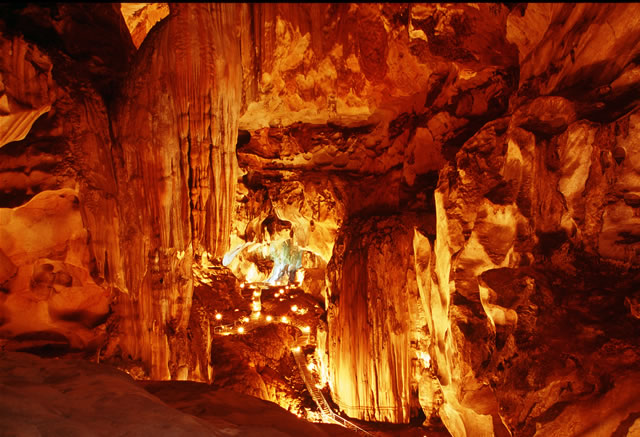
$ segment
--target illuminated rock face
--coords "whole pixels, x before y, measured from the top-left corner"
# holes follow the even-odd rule
[[[169,5],[166,3],[121,3],[120,6],[121,11],[131,35],[132,41],[136,48],[139,48],[146,36],[154,25],[159,21],[166,17],[169,13]]]
[[[425,20],[432,9],[394,5],[313,5],[305,12],[291,5],[264,4],[243,8],[243,20],[252,17],[253,32],[242,39],[245,106],[238,126],[245,131],[238,144],[238,160],[246,179],[239,194],[231,247],[240,254],[230,266],[240,276],[257,280],[267,279],[272,265],[255,263],[259,251],[272,252],[266,245],[292,238],[292,243],[328,262],[341,223],[350,216],[432,208],[424,192],[434,188],[437,171],[475,129],[506,108],[507,98],[515,86],[517,51],[499,32],[506,26],[507,8],[493,7],[489,26],[479,10],[465,6],[439,12],[441,27],[451,34],[469,26],[478,27],[476,36],[468,32],[459,40],[466,48],[453,53],[442,47],[446,40],[435,38],[428,45],[425,32],[431,37],[434,31]],[[265,236],[261,226],[275,221],[281,225],[277,235]],[[425,30],[406,33],[409,21]],[[485,64],[469,61],[475,56],[492,61]],[[468,21],[446,18],[449,13],[459,17],[468,15]],[[359,32],[363,22],[376,32]]]
[[[245,70],[249,76],[245,92],[252,93],[247,109],[240,121],[240,128],[250,130],[271,126],[288,126],[296,122],[345,124],[378,121],[389,116],[395,118],[402,112],[420,111],[432,86],[453,85],[453,75],[446,84],[450,70],[454,76],[458,68],[466,70],[463,81],[469,80],[478,70],[486,70],[481,76],[491,76],[490,70],[501,76],[500,69],[517,65],[517,50],[503,38],[508,10],[502,6],[480,4],[477,8],[461,5],[445,8],[432,5],[356,4],[314,4],[304,9],[291,4],[262,4],[253,6],[245,13],[253,18],[253,30],[248,43],[257,48],[257,57],[243,57]],[[474,108],[473,97],[457,115],[458,119],[487,110],[478,98]],[[484,92],[500,94],[499,86],[494,86]],[[478,79],[456,85],[466,88]],[[451,46],[461,46],[451,51]]]
[[[114,114],[113,130],[118,150],[119,165],[117,171],[122,219],[128,225],[121,236],[124,259],[128,267],[127,290],[119,296],[117,312],[122,315],[119,329],[132,335],[120,336],[119,345],[123,352],[150,365],[151,377],[157,379],[185,379],[190,376],[187,328],[191,308],[193,255],[207,252],[218,257],[226,253],[235,187],[235,162],[234,151],[241,97],[241,75],[238,45],[233,42],[234,7],[221,5],[177,5],[163,25],[155,30],[136,58]]]
[[[584,121],[565,123],[563,132],[549,138],[520,128],[522,120],[536,121],[531,125],[542,126],[540,114],[553,114],[558,104],[575,113],[568,102],[552,98],[537,100],[510,119],[503,119],[487,125],[461,148],[455,164],[444,168],[436,194],[437,236],[432,252],[428,239],[417,233],[413,244],[417,259],[421,259],[418,282],[429,322],[430,349],[445,401],[439,415],[453,435],[502,435],[507,428],[529,435],[533,423],[547,424],[543,413],[556,404],[586,397],[600,403],[597,389],[610,374],[629,374],[630,357],[638,357],[637,343],[622,331],[634,325],[632,314],[622,309],[634,291],[635,241],[622,223],[630,223],[631,215],[621,215],[617,233],[611,236],[608,218],[612,211],[624,210],[635,187],[624,184],[633,165],[607,161],[610,152],[629,138],[619,126],[632,130],[638,115],[632,114],[610,124],[599,125]],[[596,427],[605,435],[621,422],[614,420]],[[608,321],[617,307],[615,327]],[[569,389],[559,392],[554,387],[568,385]],[[611,393],[612,403],[624,402]],[[593,423],[584,418],[584,430]],[[532,359],[540,365],[531,370]],[[610,277],[616,277],[616,285],[610,283]],[[558,362],[556,356],[570,357]],[[551,423],[549,429],[563,426]],[[577,407],[572,414],[583,414]]]
[[[105,359],[128,358],[143,364],[146,378],[212,380],[210,329],[206,317],[192,317],[193,263],[243,249],[229,266],[243,278],[267,279],[285,265],[309,268],[310,291],[327,299],[328,323],[320,333],[319,355],[337,402],[352,417],[405,423],[422,409],[427,418],[436,413],[455,437],[485,435],[622,434],[637,408],[625,386],[637,381],[639,301],[638,270],[639,138],[638,5],[590,4],[479,5],[343,4],[172,5],[170,15],[149,31],[153,5],[130,21],[134,42],[117,5],[1,5],[0,66],[0,330],[4,348],[37,350],[45,344],[62,353],[77,349]],[[589,410],[609,405],[607,417],[596,424]]]
[[[50,110],[55,95],[51,71],[52,66],[50,60],[34,46],[25,42],[23,38],[15,37],[13,38],[2,38],[0,51],[4,54],[0,71],[2,84],[2,96],[0,100],[0,131],[2,135],[0,139],[0,148],[8,143],[24,139],[38,117]]]
[[[621,112],[628,111],[632,102],[601,87],[625,82],[626,91],[638,86],[631,76],[635,64],[622,62],[606,78],[598,76],[577,94],[573,87],[585,81],[596,62],[587,51],[577,52],[575,63],[584,67],[575,72],[570,65],[556,70],[556,76],[531,78],[542,61],[535,54],[549,55],[548,46],[564,39],[553,34],[567,29],[549,27],[542,42],[515,38],[514,27],[509,34],[521,47],[521,85],[511,115],[487,124],[457,152],[456,160],[441,170],[436,194],[437,237],[434,243],[417,233],[414,242],[420,291],[427,310],[431,340],[430,349],[444,401],[439,414],[452,435],[560,435],[591,432],[595,435],[608,435],[625,426],[620,419],[632,411],[620,382],[606,383],[612,375],[620,375],[620,381],[637,376],[637,367],[630,363],[638,356],[638,341],[624,333],[635,325],[631,303],[636,289],[637,260],[634,218],[635,166],[627,152],[638,117],[636,112],[617,118]],[[611,401],[611,411],[622,408],[620,416],[611,412],[611,420],[595,420],[578,398],[594,405]],[[584,8],[567,9],[548,11],[543,27],[569,15],[587,14]],[[587,13],[610,17],[613,28],[626,22],[615,8],[594,8]],[[621,30],[616,45],[636,47],[636,38]],[[539,25],[541,10],[533,6],[522,18]],[[547,50],[535,49],[522,58],[528,44],[547,45]],[[613,56],[610,46],[596,56]],[[522,21],[512,12],[510,26]],[[533,98],[537,93],[565,95]],[[553,408],[563,411],[554,422]],[[589,36],[596,44],[600,33]]]
[[[367,420],[407,423],[412,415],[411,410],[419,403],[411,389],[415,367],[423,364],[416,358],[420,342],[426,338],[420,329],[423,323],[412,257],[405,255],[412,250],[412,224],[418,224],[418,220],[407,215],[388,218],[380,217],[355,220],[344,226],[343,231],[335,246],[334,254],[328,268],[328,277],[331,293],[329,297],[327,351],[328,355],[329,381],[333,399],[344,412],[351,417]]]
[[[287,171],[255,173],[252,169],[239,187],[240,197],[236,205],[231,242],[231,250],[224,260],[239,278],[252,282],[282,279],[286,282],[295,280],[295,269],[304,271],[318,267],[325,267],[331,256],[335,239],[344,216],[344,205],[339,198],[342,188],[340,181],[324,180],[317,175],[300,176]]]
[[[118,55],[113,55],[108,44],[96,50],[93,64],[73,60],[72,55],[84,52],[83,42],[70,44],[68,29],[78,30],[70,16],[83,11],[71,5],[62,7],[69,13],[58,21],[58,38],[69,43],[57,48],[37,48],[45,40],[31,21],[36,17],[39,25],[47,25],[47,7],[34,6],[16,16],[7,4],[4,11],[12,23],[23,24],[23,36],[0,35],[2,47],[3,119],[0,136],[6,142],[0,150],[0,273],[0,330],[5,348],[59,355],[71,351],[84,351],[93,355],[106,341],[105,322],[110,313],[111,287],[123,287],[124,277],[117,236],[119,227],[108,118],[104,101],[97,88],[110,81],[100,74],[118,77],[130,53],[126,41],[120,39],[117,16],[110,7],[96,6],[89,22],[110,36],[112,45],[119,46]],[[101,72],[96,65],[103,62],[110,66]]]

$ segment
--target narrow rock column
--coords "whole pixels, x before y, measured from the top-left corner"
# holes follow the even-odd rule
[[[117,173],[124,226],[120,238],[128,268],[128,294],[122,294],[116,312],[122,316],[118,336],[122,354],[145,363],[152,379],[206,379],[205,375],[189,375],[189,369],[194,369],[186,332],[191,306],[193,283],[191,269],[194,254],[206,252],[219,257],[225,252],[229,235],[236,175],[235,149],[242,78],[239,45],[235,36],[236,6],[216,4],[174,4],[168,19],[152,31],[142,45],[114,110],[113,130],[119,159]]]
[[[410,391],[412,372],[411,333],[416,323],[416,314],[412,314],[409,302],[418,298],[411,254],[411,234],[404,224],[402,217],[383,218],[378,217],[368,220],[357,220],[348,225],[335,245],[333,257],[327,269],[331,291],[328,320],[328,355],[329,379],[333,399],[348,416],[360,419],[396,423],[408,423],[411,416],[412,395]]]

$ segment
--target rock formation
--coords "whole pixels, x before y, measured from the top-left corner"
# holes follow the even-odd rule
[[[117,153],[117,176],[120,186],[121,219],[127,224],[121,236],[123,256],[130,268],[126,283],[118,302],[122,331],[136,334],[120,338],[119,345],[124,353],[149,364],[152,377],[186,379],[189,375],[186,334],[193,290],[192,268],[193,256],[207,252],[219,257],[227,250],[235,182],[235,160],[234,155],[240,99],[241,70],[239,63],[239,47],[234,42],[234,8],[230,5],[176,5],[167,20],[153,30],[134,61],[113,114],[113,130]]]
[[[249,436],[277,435],[282,436],[308,435],[316,437],[333,436],[352,436],[356,433],[330,425],[311,424],[269,402],[225,390],[212,391],[207,384],[174,382],[138,384],[126,374],[115,369],[77,360],[45,360],[28,354],[11,352],[1,354],[0,386],[2,390],[0,422],[4,434],[33,434],[103,436],[118,434],[145,435],[151,434],[164,435],[221,436],[231,434]]]
[[[386,218],[374,216],[365,220],[355,220],[344,226],[327,271],[331,292],[329,299],[327,348],[330,385],[334,401],[347,415],[367,420],[397,423],[409,422],[412,408],[419,406],[411,390],[414,367],[423,365],[416,359],[420,341],[424,336],[421,331],[424,321],[419,304],[418,293],[411,255],[412,237],[411,223],[418,224],[415,218],[400,216]],[[395,264],[394,270],[384,268],[392,259]]]
[[[110,312],[114,288],[124,288],[124,274],[118,244],[118,207],[115,197],[117,189],[113,171],[109,119],[102,91],[120,77],[133,49],[119,25],[122,18],[108,5],[77,6],[64,4],[57,7],[37,6],[21,9],[5,4],[2,15],[8,18],[3,33],[3,99],[6,105],[1,137],[9,141],[0,150],[2,201],[0,228],[1,239],[2,337],[9,341],[6,347],[12,349],[44,350],[48,354],[63,354],[71,350],[93,352],[100,348],[106,339],[105,322]],[[94,58],[89,62],[79,56],[87,51],[86,41],[76,41],[88,30],[74,20],[78,15],[91,17],[88,22],[90,28],[103,30],[111,42],[93,50]]]
[[[76,356],[114,363],[141,379],[217,382],[290,406],[291,387],[274,367],[291,365],[287,350],[298,331],[291,326],[246,341],[212,338],[213,314],[249,310],[239,290],[241,282],[300,282],[317,306],[315,357],[334,404],[351,418],[377,422],[443,424],[452,436],[635,435],[640,407],[632,389],[640,376],[637,330],[640,326],[640,231],[639,92],[640,26],[636,4],[476,4],[30,4],[0,5],[0,348],[56,356]],[[236,373],[220,364],[225,360],[249,363]],[[250,384],[236,384],[238,375],[253,375]]]
[[[121,3],[120,6],[122,14],[126,21],[127,26],[131,34],[132,41],[136,48],[139,48],[142,43],[149,32],[157,22],[169,15],[169,5],[166,3]]]

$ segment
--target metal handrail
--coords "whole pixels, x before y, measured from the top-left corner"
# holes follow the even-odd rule
[[[331,408],[324,395],[315,385],[311,380],[312,376],[308,371],[306,367],[306,360],[300,349],[296,350],[296,348],[301,346],[302,343],[306,343],[309,339],[309,335],[304,335],[297,338],[296,345],[292,349],[292,353],[300,371],[303,380],[309,392],[319,408],[323,417],[332,421],[342,426],[367,436],[374,436],[370,433],[335,413]]]
[[[350,409],[362,411],[376,411],[383,410],[387,411],[392,410],[401,410],[404,408],[401,406],[356,406],[348,404],[341,399],[340,396],[333,392],[332,397],[334,401],[340,408],[345,409]]]

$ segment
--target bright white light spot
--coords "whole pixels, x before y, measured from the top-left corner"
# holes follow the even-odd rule
[[[247,272],[246,277],[246,282],[256,282],[260,280],[260,274],[255,264],[251,264]]]
[[[271,322],[273,319],[274,318],[270,315],[267,315],[266,318],[267,322]]]
[[[308,370],[312,371],[316,368],[315,367],[314,363],[309,363],[307,366]]]
[[[215,315],[216,320],[221,320],[222,318],[222,314],[219,313]]]
[[[301,348],[299,345],[297,348],[296,346],[293,350],[293,351],[298,352],[302,349]]]
[[[424,367],[429,368],[430,366],[431,357],[430,356],[428,353],[421,351],[419,351],[418,354],[419,358],[422,360]]]
[[[249,317],[245,317],[241,320],[246,323],[249,322],[250,318],[249,320]]]
[[[239,327],[237,330],[238,333],[241,334],[245,332],[245,331],[244,327]]]
[[[244,282],[240,284],[240,288],[245,288],[245,283]]]
[[[288,323],[288,318],[286,316],[282,316],[281,318],[281,322],[284,323]]]
[[[298,306],[296,305],[292,305],[291,308],[292,311],[294,312],[298,311]]]
[[[260,296],[260,292],[258,291],[254,291],[253,294],[253,296]]]
[[[280,294],[281,293],[284,293],[284,289],[279,289]]]
[[[310,331],[310,327],[308,326],[306,326],[302,328],[302,331],[306,333],[309,333]]]

